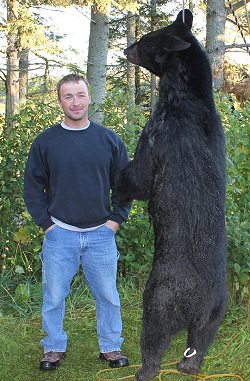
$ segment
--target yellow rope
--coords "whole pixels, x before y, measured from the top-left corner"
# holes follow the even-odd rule
[[[163,381],[164,374],[165,375],[171,375],[169,374],[182,376],[188,376],[190,381],[190,377],[195,380],[202,381],[213,380],[217,380],[222,378],[226,378],[230,379],[234,381],[244,381],[244,380],[240,375],[232,374],[216,374],[207,376],[205,375],[194,375],[183,373],[180,372],[174,369],[164,369],[159,372],[159,374],[155,377],[157,377],[159,381]],[[115,377],[111,376],[112,378],[101,377],[106,373],[110,373],[112,369],[108,368],[110,369],[106,369],[99,371],[96,375],[97,381],[115,381],[130,380],[134,380],[135,378],[134,374],[120,377]],[[124,371],[124,369],[135,368],[139,368],[142,366],[138,364],[139,365],[132,365],[122,369],[121,368],[117,369],[116,368],[116,372]],[[172,362],[167,364],[165,365],[170,365],[178,363],[176,362]]]
[[[234,381],[244,381],[244,380],[240,375],[223,373],[225,374],[219,374],[209,375],[209,376],[198,374],[200,375],[193,375],[179,372],[178,370],[174,369],[162,369],[156,377],[157,377],[159,381],[162,381],[164,375],[169,375],[169,374],[182,376],[183,377],[188,376],[195,380],[202,381],[213,380],[217,380],[223,378],[228,378]],[[116,377],[110,376],[113,378],[103,378],[102,376],[103,374],[112,372],[112,371],[109,367],[109,369],[104,369],[99,371],[96,375],[97,381],[118,381],[135,379],[135,378],[134,374],[120,377]],[[139,364],[135,365],[131,365],[125,368],[113,369],[113,371],[120,372],[126,370],[124,369],[137,368],[139,369],[142,366]],[[178,361],[175,361],[164,364],[163,363],[163,367],[168,367],[166,366],[174,365],[178,363]],[[212,356],[215,357],[217,356]],[[208,357],[211,358],[213,357]]]
[[[112,380],[113,381],[118,381],[123,380],[134,379],[134,375],[135,374],[122,377],[116,378],[106,378],[98,377],[102,374],[106,373],[110,373],[111,371],[110,367],[109,369],[104,369],[96,373],[97,379],[99,381],[108,381]],[[124,369],[133,368],[139,368],[142,366],[140,365],[131,365],[122,369],[124,370]],[[120,367],[119,371],[121,371],[122,370]],[[117,368],[116,371],[118,370]]]
[[[234,381],[245,381],[240,375],[234,374],[216,374],[207,376],[199,374],[200,375],[194,375],[182,373],[175,369],[166,369],[162,369],[156,377],[157,377],[159,381],[162,381],[164,375],[174,374],[183,377],[187,376],[191,377],[195,380],[202,381],[213,380],[217,380],[223,378],[228,378]],[[111,375],[112,378],[104,378],[100,376],[113,371],[110,369],[104,369],[97,372],[96,377],[97,381],[114,381],[131,380],[135,380],[134,374],[120,377],[115,377],[115,378]],[[230,341],[220,353],[219,355],[210,356],[206,356],[205,359],[211,359],[215,358],[224,354],[230,345],[240,334],[240,332],[237,332]],[[118,373],[127,369],[134,368],[139,368],[142,366],[139,364],[135,365],[131,365],[124,368],[114,369],[112,370],[118,372]],[[170,366],[176,365],[179,361],[173,361],[166,363],[162,364],[163,368]]]
[[[162,376],[168,374],[175,374],[183,376],[188,376],[199,381],[203,381],[204,379],[203,380],[202,376],[198,375],[193,375],[182,373],[181,373],[178,371],[174,369],[168,369],[164,370],[161,370],[158,377],[159,379],[159,381],[162,381]]]
[[[226,378],[224,377],[228,378],[231,378],[232,380],[232,378],[237,380],[244,381],[242,377],[238,375],[232,374],[219,374],[217,375],[213,375],[204,377],[203,381],[213,379],[223,378],[221,377]]]

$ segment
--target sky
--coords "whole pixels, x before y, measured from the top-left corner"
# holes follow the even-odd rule
[[[70,48],[74,48],[77,52],[70,51],[69,53],[68,62],[76,64],[81,67],[86,63],[87,59],[88,47],[90,16],[90,11],[87,9],[78,9],[72,6],[65,8],[56,8],[56,10],[52,10],[50,7],[46,8],[42,8],[39,13],[45,18],[45,24],[51,27],[54,33],[60,35],[66,35],[59,41],[59,47],[68,52]]]
[[[86,66],[88,47],[90,17],[90,10],[86,8],[82,9],[71,6],[66,8],[61,7],[54,10],[50,7],[42,7],[39,13],[44,17],[46,25],[51,27],[55,34],[66,35],[59,41],[59,46],[68,53],[68,62],[76,64],[80,67],[85,68]],[[204,40],[205,32],[205,19],[204,15],[195,13],[194,16],[194,25],[193,29],[195,34],[199,40]],[[249,55],[245,53],[241,53],[237,52],[229,55],[232,61],[236,62],[240,60],[241,63],[249,63]],[[109,52],[109,57],[108,62],[112,61],[114,56],[113,54],[118,55],[119,51],[115,52]],[[239,32],[236,36],[236,42],[242,43],[243,41]],[[31,56],[31,62],[34,63],[39,62],[38,57]],[[4,37],[0,41],[0,49],[4,44]],[[71,48],[77,50],[77,54],[69,50]],[[197,34],[197,29],[200,32]],[[202,26],[204,23],[204,29]]]
[[[81,67],[83,67],[87,60],[89,34],[90,12],[87,8],[83,10],[72,6],[65,8],[61,7],[54,10],[50,7],[41,7],[38,12],[44,19],[44,24],[49,27],[56,34],[61,35],[65,35],[58,44],[60,48],[68,52],[68,62],[76,64]],[[0,51],[6,46],[6,41],[3,32],[0,36]],[[30,59],[30,64],[40,63],[39,59],[35,56],[31,54]],[[5,59],[4,55],[0,55],[0,67],[3,68],[5,64]],[[0,10],[0,15],[6,20],[6,10],[2,8]],[[68,50],[71,48],[77,50],[77,53]]]
[[[84,10],[72,6],[67,8],[58,8],[57,11],[52,11],[51,8],[43,9],[42,14],[47,19],[49,24],[54,26],[53,30],[57,31],[59,33],[67,35],[61,40],[60,44],[64,49],[68,50],[70,46],[79,51],[78,54],[70,53],[72,61],[82,66],[82,62],[86,63],[87,57],[89,32],[90,12],[87,8]],[[197,38],[204,41],[205,35],[205,15],[196,11],[194,14],[194,21],[193,30]],[[246,64],[250,62],[248,54],[239,50],[226,55],[233,62],[238,62]],[[242,44],[243,40],[239,31],[235,37],[235,42]],[[234,42],[231,38],[231,33],[229,32],[226,37],[230,36],[230,40],[226,42]],[[227,22],[227,28],[232,28],[231,24]],[[246,39],[250,42],[249,36],[245,34]],[[109,56],[109,60],[113,59],[112,53]],[[233,19],[233,15],[229,16]],[[204,29],[202,26],[204,23]],[[199,33],[197,34],[198,29]]]

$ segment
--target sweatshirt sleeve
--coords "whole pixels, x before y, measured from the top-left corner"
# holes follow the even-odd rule
[[[116,148],[111,169],[111,199],[112,213],[110,217],[111,220],[116,222],[120,225],[127,220],[131,207],[129,206],[124,207],[120,205],[118,199],[115,185],[115,181],[117,176],[124,167],[128,164],[129,160],[128,154],[123,141],[119,139],[117,148]]]
[[[42,227],[45,231],[49,226],[53,225],[53,223],[48,212],[48,203],[46,190],[48,189],[49,180],[49,176],[48,169],[46,170],[39,143],[36,139],[31,147],[26,165],[24,177],[24,200],[27,208],[32,217],[37,225]]]

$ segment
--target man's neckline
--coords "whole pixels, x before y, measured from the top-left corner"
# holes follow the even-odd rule
[[[73,128],[68,126],[63,122],[61,122],[61,125],[64,129],[72,131],[78,131],[87,130],[85,129],[89,128],[90,124],[90,121],[88,121],[88,123],[85,127],[77,128]]]

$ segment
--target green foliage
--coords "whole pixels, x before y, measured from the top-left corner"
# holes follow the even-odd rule
[[[7,137],[0,133],[0,183],[1,187],[0,204],[0,231],[1,235],[0,248],[0,262],[3,272],[10,271],[19,279],[18,283],[24,284],[22,278],[34,274],[40,274],[40,254],[43,232],[36,227],[25,208],[23,200],[23,178],[24,168],[31,142],[38,133],[62,119],[54,96],[41,99],[34,99],[21,108],[15,117],[15,126]],[[244,108],[229,100],[220,93],[217,97],[217,103],[224,125],[227,141],[227,164],[228,179],[226,212],[228,235],[228,263],[230,284],[234,295],[238,297],[246,294],[250,268],[249,255],[250,230],[249,221],[250,198],[249,187],[249,123],[250,107],[248,102]],[[117,241],[120,254],[120,270],[123,275],[146,274],[151,267],[153,252],[153,230],[148,218],[147,203],[139,202],[134,202],[128,222],[120,230],[117,235]],[[130,105],[129,99],[125,91],[121,88],[110,91],[103,107],[103,112],[105,116],[104,123],[107,127],[114,129],[122,138],[127,146],[130,157],[132,158],[141,131],[149,116],[148,111],[139,106]],[[18,292],[18,298],[27,297],[27,290],[22,288]]]
[[[41,1],[36,1],[34,2],[40,5],[41,3],[46,5],[55,6],[61,6],[66,7],[72,5],[77,5],[81,7],[87,7],[94,5],[101,11],[105,11],[107,7],[111,4],[119,8],[117,9],[124,10],[129,10],[132,12],[138,11],[137,10],[140,5],[141,2],[142,4],[145,0],[136,1],[132,0],[119,0],[115,1],[111,0],[76,0],[72,1],[66,0],[45,0]]]
[[[153,232],[148,218],[147,207],[146,203],[135,201],[131,210],[128,222],[123,224],[122,228],[117,234],[117,243],[120,254],[121,271],[124,275],[128,273],[144,273],[149,270],[153,254]],[[126,93],[122,90],[113,90],[106,99],[103,107],[103,111],[105,116],[104,120],[104,124],[118,133],[125,143],[130,157],[132,158],[142,129],[146,122],[148,116],[140,106],[132,105],[128,108],[129,100]]]
[[[119,253],[120,253],[121,271],[124,276],[127,275],[127,271],[130,275],[137,273],[142,275],[147,273],[150,269],[154,251],[153,246],[154,240],[153,229],[148,220],[147,209],[146,205],[137,201],[133,205],[128,222],[124,224],[121,230],[117,234],[117,242]]]
[[[150,114],[140,106],[135,105],[130,103],[129,98],[125,90],[121,89],[115,89],[112,91],[110,91],[108,96],[107,96],[103,106],[104,119],[103,121],[104,125],[114,130],[124,141],[130,157],[132,158],[142,129],[146,123],[146,122]]]
[[[28,1],[23,1],[21,5],[20,2],[7,2],[7,7],[9,15],[6,24],[0,24],[0,30],[6,33],[10,40],[11,39],[15,38],[16,42],[16,48],[20,50],[21,49],[26,49],[31,50],[37,54],[41,54],[46,55],[46,53],[54,56],[59,54],[63,55],[63,51],[59,49],[57,43],[46,36],[47,28],[42,25],[41,20],[42,20],[35,11],[31,7],[31,3]]]
[[[235,65],[231,63],[226,61],[225,64],[224,70],[226,81],[227,82],[238,83],[248,78],[249,74],[248,73],[248,65],[240,64]]]
[[[218,105],[226,135],[227,145],[226,143],[227,161],[227,188],[226,211],[226,217],[228,237],[228,263],[230,282],[233,293],[239,297],[242,292],[247,294],[247,285],[250,273],[250,222],[249,218],[250,202],[250,191],[249,187],[250,181],[250,148],[249,144],[250,128],[250,103],[246,103],[244,108],[240,108],[236,101],[235,102],[229,101],[225,96],[221,95],[218,100]]]
[[[24,169],[30,146],[36,135],[44,129],[57,121],[60,116],[56,100],[43,98],[45,99],[35,99],[29,102],[19,110],[15,117],[15,127],[13,127],[8,135],[3,135],[3,125],[0,135],[0,183],[1,187],[0,204],[0,231],[2,239],[0,243],[1,263],[3,271],[7,267],[15,268],[18,273],[24,271],[29,273],[37,270],[40,266],[40,260],[39,255],[41,248],[42,232],[36,228],[25,208],[23,198],[23,179]]]

